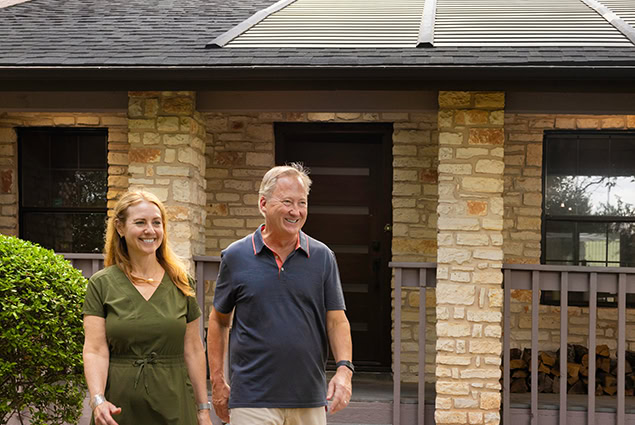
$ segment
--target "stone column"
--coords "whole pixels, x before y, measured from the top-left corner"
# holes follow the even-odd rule
[[[18,236],[18,205],[17,164],[17,135],[14,128],[0,128],[0,234]]]
[[[157,195],[166,206],[170,222],[168,230],[171,244],[176,253],[185,260],[191,260],[193,255],[205,255],[205,205],[206,201],[205,158],[205,127],[200,115],[195,109],[196,101],[195,92],[130,92],[128,109],[129,127],[129,184],[131,189],[141,188]]]
[[[439,92],[439,174],[437,299],[436,424],[499,424],[500,397],[502,316],[503,207],[504,135],[504,92]]]

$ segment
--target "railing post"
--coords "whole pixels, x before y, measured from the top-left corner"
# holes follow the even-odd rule
[[[393,386],[393,425],[400,425],[400,401],[401,397],[400,393],[401,385],[401,311],[402,273],[402,268],[395,268],[395,294],[394,298],[395,308],[394,333],[394,347]]]
[[[532,315],[531,346],[531,423],[533,425],[538,425],[538,341],[539,319],[539,306],[540,278],[540,272],[535,269],[532,273]]]
[[[590,292],[589,299],[589,358],[588,381],[588,406],[587,415],[588,425],[595,425],[595,409],[596,367],[596,339],[597,317],[597,273],[591,273],[589,283],[589,288]],[[566,391],[566,384],[564,384],[564,388]]]
[[[617,353],[617,389],[617,424],[625,424],[625,353],[626,345],[625,341],[626,333],[626,274],[620,272],[618,279],[618,330]]]
[[[567,372],[567,349],[568,327],[568,273],[563,271],[560,275],[561,304],[560,325],[560,394],[559,425],[567,425]]]
[[[419,367],[418,388],[418,425],[425,425],[425,365],[426,343],[426,327],[427,323],[426,316],[426,269],[419,269],[419,299],[420,297],[419,306],[419,350],[418,363]]]
[[[511,424],[510,415],[510,339],[511,303],[511,287],[512,285],[511,270],[507,269],[504,272],[504,279],[503,283],[504,287],[504,299],[503,312],[504,316],[503,321],[503,424]]]

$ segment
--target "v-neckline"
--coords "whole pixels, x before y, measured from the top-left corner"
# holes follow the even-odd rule
[[[139,290],[123,271],[121,271],[124,276],[126,280],[129,284],[134,292],[138,294],[142,300],[143,300],[147,303],[150,303],[151,301],[155,296],[155,295],[163,285],[165,278],[167,274],[165,271],[159,283],[156,287],[152,293],[149,298],[146,299],[144,295]]]

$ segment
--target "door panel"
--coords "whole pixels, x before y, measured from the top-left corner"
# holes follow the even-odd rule
[[[389,262],[391,250],[391,234],[384,230],[384,225],[392,222],[391,206],[392,180],[391,158],[392,124],[276,124],[276,163],[281,164],[292,162],[301,162],[310,169],[313,183],[309,198],[309,214],[303,230],[308,234],[325,243],[334,251],[338,262],[353,339],[353,360],[361,370],[389,370],[391,365],[391,295]]]

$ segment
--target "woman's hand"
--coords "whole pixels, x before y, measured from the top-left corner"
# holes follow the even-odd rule
[[[122,409],[113,405],[113,404],[108,401],[106,401],[96,406],[93,412],[96,425],[117,425],[117,422],[113,419],[112,415],[118,415],[121,413]]]
[[[204,410],[199,410],[197,414],[197,421],[198,425],[212,425],[212,423],[210,415],[210,410],[208,409],[202,409]]]

